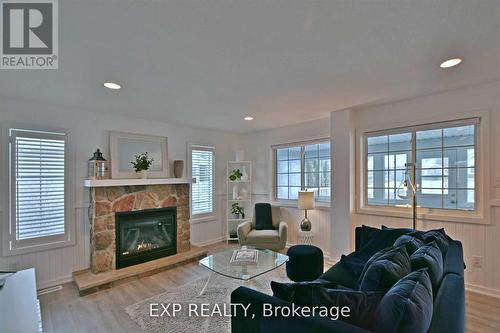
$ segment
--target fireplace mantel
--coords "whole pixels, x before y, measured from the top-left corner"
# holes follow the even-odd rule
[[[150,185],[178,184],[191,184],[196,182],[196,178],[156,178],[152,179],[148,178],[146,179],[117,179],[95,180],[84,180],[84,187],[90,187],[88,188],[99,187],[106,187],[127,186]]]

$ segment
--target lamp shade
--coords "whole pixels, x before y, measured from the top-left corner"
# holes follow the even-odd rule
[[[298,199],[298,208],[304,210],[313,209],[315,206],[314,196],[314,192],[303,191],[299,191],[298,194],[299,194]]]

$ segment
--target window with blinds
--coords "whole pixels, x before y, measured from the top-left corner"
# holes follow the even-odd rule
[[[66,167],[66,146],[67,136],[63,133],[50,133],[46,132],[11,129],[10,134],[11,168],[11,214],[13,230],[12,231],[15,236],[15,241],[26,241],[44,237],[65,235],[66,229],[65,224],[66,208],[65,199]]]
[[[212,214],[214,211],[213,195],[214,189],[214,147],[196,146],[192,146],[191,153],[191,173],[193,178],[196,178],[196,183],[192,184],[191,199],[191,215],[194,217],[202,215]]]

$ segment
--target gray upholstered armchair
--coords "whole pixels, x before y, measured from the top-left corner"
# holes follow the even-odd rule
[[[273,207],[269,204],[256,203],[255,208],[255,212],[251,221],[247,221],[238,225],[237,232],[240,245],[246,245],[273,250],[280,250],[285,248],[287,240],[287,225],[281,218],[281,211],[280,207]],[[262,219],[270,224],[269,228],[263,227]]]

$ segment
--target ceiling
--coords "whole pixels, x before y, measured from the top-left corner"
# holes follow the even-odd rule
[[[392,0],[329,1],[277,0],[161,0],[154,1],[140,0],[65,0],[59,2],[59,70],[0,70],[0,96],[17,98],[73,107],[80,112],[90,111],[133,116],[237,133],[242,133],[283,126],[328,116],[331,111],[347,107],[385,102],[500,79],[500,1],[496,0]],[[465,60],[457,67],[446,70],[438,68],[441,60],[460,55]],[[101,87],[104,81],[114,81],[124,85],[121,91],[112,91]],[[250,122],[241,119],[248,114],[256,118]]]

